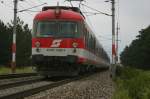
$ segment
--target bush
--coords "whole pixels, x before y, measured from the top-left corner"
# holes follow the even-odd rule
[[[116,80],[117,87],[116,92],[119,96],[114,95],[114,99],[123,99],[124,96],[125,97],[129,97],[126,99],[150,99],[150,73],[149,71],[145,71],[132,68],[128,67],[120,68],[121,67],[117,68],[117,76],[115,82]],[[122,97],[122,98],[118,98],[121,97]]]

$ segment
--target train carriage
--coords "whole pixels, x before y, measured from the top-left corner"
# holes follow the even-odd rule
[[[109,64],[109,58],[108,56],[96,38],[94,34],[88,26],[86,22],[85,23],[85,18],[79,9],[79,8],[75,7],[57,6],[47,6],[49,7],[44,7],[42,11],[35,16],[33,24],[33,28],[32,47],[32,60],[35,65],[36,63],[37,70],[40,74],[48,76],[62,76],[77,75],[81,72],[82,72],[95,68],[108,68]]]

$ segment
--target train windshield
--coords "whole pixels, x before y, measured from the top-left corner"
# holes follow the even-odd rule
[[[36,31],[36,36],[41,36],[39,37],[47,36],[62,37],[77,37],[78,35],[78,26],[77,22],[65,21],[44,21],[42,22],[38,22],[36,28],[37,26]]]

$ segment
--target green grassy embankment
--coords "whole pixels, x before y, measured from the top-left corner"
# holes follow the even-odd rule
[[[22,67],[20,68],[16,68],[16,73],[29,73],[36,72],[31,68],[33,67]],[[0,66],[0,75],[3,74],[10,74],[11,72],[11,68],[6,67],[2,66]]]
[[[122,67],[117,67],[117,75],[115,79],[114,80],[116,84],[116,90],[114,94],[113,99],[150,99],[150,71],[146,71],[132,68],[128,67],[120,68]]]

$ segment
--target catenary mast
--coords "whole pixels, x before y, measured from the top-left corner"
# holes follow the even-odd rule
[[[14,0],[14,14],[13,27],[13,37],[12,50],[12,64],[11,62],[12,73],[15,73],[16,63],[16,34],[17,30],[16,32],[17,28],[16,30],[17,26],[17,8],[18,0]]]
[[[115,64],[116,62],[116,52],[115,39],[115,0],[111,0],[112,6],[112,64]]]

